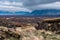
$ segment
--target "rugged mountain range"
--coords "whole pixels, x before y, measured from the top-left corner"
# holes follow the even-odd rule
[[[0,9],[0,15],[25,15],[29,13],[30,12],[18,11],[14,12],[10,11],[1,11]]]
[[[15,15],[28,16],[60,16],[60,10],[56,9],[43,9],[41,10],[35,10],[30,13],[30,12],[18,11],[14,12],[8,11],[1,11],[0,9],[0,15]]]
[[[45,16],[48,15],[46,16],[50,15],[54,16],[55,15],[60,15],[60,10],[54,9],[44,9],[42,10],[35,10],[30,13],[31,16]]]

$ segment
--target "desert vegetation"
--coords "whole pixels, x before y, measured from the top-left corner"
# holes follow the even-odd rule
[[[13,18],[15,17],[11,18],[7,18],[3,17],[5,18],[0,18],[0,39],[3,40],[60,40],[60,18],[55,19],[57,18],[48,19],[44,19],[46,18],[43,19],[38,17],[39,18],[27,18],[29,17],[25,18]]]

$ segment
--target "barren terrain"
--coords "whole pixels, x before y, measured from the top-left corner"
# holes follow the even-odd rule
[[[23,17],[19,18],[15,17],[2,17],[4,18],[0,17],[0,40],[60,40],[60,23],[59,25],[60,21],[59,22],[60,18],[56,19],[57,18],[48,18],[34,17]],[[55,24],[56,21],[56,26]],[[47,21],[46,22],[46,20],[47,20]],[[54,20],[54,21],[53,22],[53,20]],[[57,25],[57,23],[58,23],[58,24]]]

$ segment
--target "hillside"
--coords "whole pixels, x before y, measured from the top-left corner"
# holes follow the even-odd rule
[[[41,10],[35,10],[31,12],[32,13],[28,15],[33,16],[45,16],[48,15],[46,16],[51,15],[49,16],[53,15],[52,16],[56,15],[60,15],[60,10],[54,9],[43,9]]]
[[[0,15],[25,15],[29,13],[30,12],[18,11],[14,12],[10,11],[4,11],[0,10]]]

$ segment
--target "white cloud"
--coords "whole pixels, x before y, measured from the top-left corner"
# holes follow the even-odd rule
[[[0,10],[4,10],[11,11],[31,11],[28,9],[23,7],[22,1],[21,3],[17,2],[11,2],[5,1],[3,4],[3,1],[0,1]]]
[[[42,6],[40,7],[52,8],[59,8],[60,10],[60,2],[56,2],[48,4],[38,5],[38,7]]]
[[[31,11],[29,9],[25,8],[18,7],[12,6],[8,6],[0,5],[0,10],[4,10],[11,11]]]
[[[60,9],[60,2],[57,1],[60,1],[60,0],[0,0],[0,10],[4,10],[15,11],[29,11],[39,9],[45,9],[49,8]]]
[[[5,2],[1,1],[0,0],[0,5],[7,5],[18,6],[23,6],[23,3],[22,2],[18,3],[20,2],[15,2],[3,1]]]

